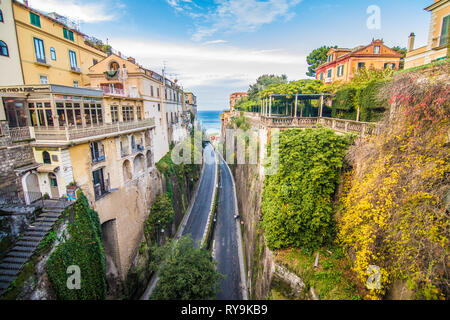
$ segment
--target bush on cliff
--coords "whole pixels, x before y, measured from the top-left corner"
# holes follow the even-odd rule
[[[403,279],[416,294],[417,298],[436,299],[448,297],[449,291],[449,282],[448,263],[450,231],[449,215],[449,186],[450,158],[449,154],[450,110],[450,90],[448,84],[448,63],[443,65],[414,72],[405,72],[397,75],[395,79],[383,89],[385,96],[389,97],[392,104],[391,112],[380,125],[378,134],[364,143],[353,146],[349,152],[354,164],[354,170],[349,174],[342,198],[343,207],[338,224],[340,241],[347,248],[361,282],[365,283],[372,273],[368,271],[370,265],[379,266],[381,274],[379,289],[372,290],[370,298],[382,298],[394,280]]]
[[[189,237],[181,237],[178,242],[172,241],[163,248],[156,249],[154,255],[154,263],[158,264],[159,269],[159,280],[151,296],[151,299],[158,300],[205,300],[214,299],[219,286],[219,280],[223,277],[216,271],[216,263],[211,256],[210,252],[203,248],[195,248],[193,240]]]
[[[303,130],[295,129],[288,130],[280,134],[279,149],[279,171],[274,175],[266,177],[264,185],[262,207],[262,223],[265,230],[266,241],[271,250],[289,247],[304,247],[313,249],[325,244],[333,239],[334,230],[332,198],[344,163],[344,155],[351,141],[350,137],[337,135],[331,129],[320,128]]]
[[[73,222],[69,224],[67,231],[68,235],[65,241],[60,243],[49,258],[46,264],[46,270],[57,298],[61,300],[88,300],[105,299],[107,289],[104,251],[101,238],[102,235],[100,223],[97,212],[91,209],[87,199],[80,189],[77,195],[78,199],[74,205],[73,210]],[[81,272],[81,289],[71,289],[67,288],[67,281],[70,274],[67,273],[68,267],[73,265],[78,266]]]

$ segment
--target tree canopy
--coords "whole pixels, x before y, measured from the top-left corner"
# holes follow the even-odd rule
[[[337,46],[332,47],[328,46],[322,46],[322,47],[315,49],[309,54],[307,58],[307,62],[309,66],[306,75],[311,77],[315,77],[316,75],[316,68],[327,61],[327,55],[328,51],[332,48],[337,48]]]
[[[256,96],[270,85],[279,84],[284,84],[288,83],[287,76],[285,75],[284,74],[280,76],[276,75],[270,75],[266,74],[261,76],[257,79],[257,80],[255,84],[251,85],[248,91],[249,96],[248,94],[249,99],[254,100],[256,99]]]
[[[164,247],[156,250],[154,261],[162,261],[159,265],[159,280],[151,296],[151,299],[158,300],[209,300],[216,298],[216,293],[220,286],[219,281],[222,277],[216,270],[216,263],[211,256],[210,252],[203,248],[195,248],[193,240],[189,237],[181,237],[178,242],[173,241]]]

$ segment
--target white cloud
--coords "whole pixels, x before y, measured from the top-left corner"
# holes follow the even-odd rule
[[[217,0],[213,6],[205,6],[201,7],[191,0],[166,0],[166,2],[178,11],[186,13],[195,19],[196,29],[192,37],[193,40],[200,41],[219,32],[251,32],[256,30],[261,26],[265,24],[271,23],[279,19],[288,20],[292,18],[295,14],[290,10],[303,0],[269,0],[265,1],[251,0]]]
[[[126,48],[126,55],[135,57],[137,62],[150,69],[160,73],[164,60],[167,65],[167,72],[173,80],[176,76],[185,89],[192,90],[198,95],[200,108],[207,109],[215,108],[220,109],[228,107],[228,96],[231,92],[245,90],[262,74],[287,74],[290,80],[304,78],[306,70],[305,56],[279,49],[246,49],[223,44],[219,46],[201,46],[188,44],[166,43],[143,39],[110,39],[115,48]]]
[[[116,16],[119,9],[124,10],[124,5],[119,2],[115,1],[100,0],[93,2],[74,0],[30,0],[29,5],[33,8],[46,13],[55,12],[59,14],[70,18],[77,21],[88,23],[95,23],[113,20]]]
[[[223,40],[217,39],[219,40],[214,40],[205,42],[202,44],[206,45],[219,44],[226,43],[229,41]]]

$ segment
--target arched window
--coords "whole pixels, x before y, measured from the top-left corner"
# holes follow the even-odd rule
[[[1,40],[0,41],[0,55],[3,56],[9,57],[9,53],[8,48],[6,44],[6,43]]]
[[[43,158],[43,162],[46,164],[51,164],[51,159],[50,154],[46,151],[45,150],[42,154]]]
[[[55,61],[56,59],[56,52],[54,48],[52,46],[50,49],[51,57],[51,59]]]
[[[0,22],[4,22],[4,20],[2,10],[0,10]]]

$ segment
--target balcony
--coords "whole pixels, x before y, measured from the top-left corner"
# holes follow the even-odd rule
[[[34,63],[41,66],[47,67],[51,67],[51,65],[47,58],[45,57],[35,57],[35,59]]]
[[[104,93],[104,94],[120,96],[126,96],[125,91],[126,90],[118,88],[102,86],[101,89]]]
[[[151,128],[155,126],[154,118],[130,122],[120,122],[112,124],[105,124],[97,126],[79,128],[71,127],[73,128],[65,127],[48,128],[36,127],[34,129],[37,143],[53,142],[57,141],[59,142],[82,143],[89,139],[96,137],[108,137],[130,132]]]
[[[71,71],[75,73],[80,74],[82,73],[81,68],[77,66],[71,66]]]

